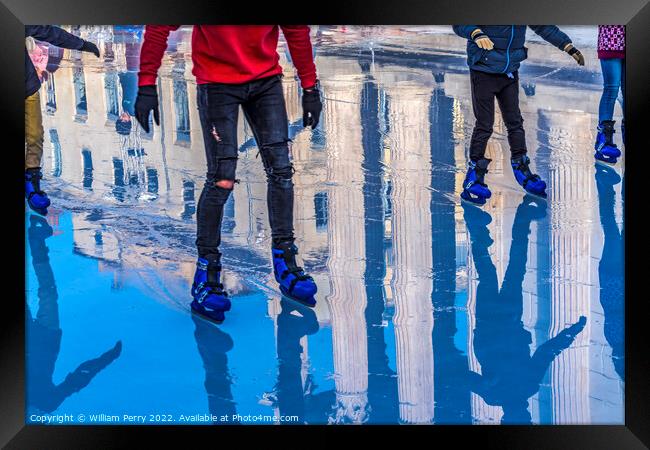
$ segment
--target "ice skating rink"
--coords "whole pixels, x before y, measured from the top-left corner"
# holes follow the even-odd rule
[[[468,424],[622,424],[624,420],[623,287],[623,157],[614,169],[596,168],[592,154],[602,78],[595,50],[597,27],[563,27],[587,59],[585,68],[529,31],[529,57],[521,69],[520,99],[532,168],[548,182],[549,204],[526,198],[512,176],[505,128],[498,113],[487,155],[492,161],[487,181],[494,194],[482,211],[459,201],[473,119],[464,41],[446,27],[312,27],[316,63],[324,97],[324,112],[317,130],[303,129],[299,85],[284,42],[279,46],[295,170],[295,228],[301,259],[318,284],[317,307],[311,311],[282,299],[272,276],[265,176],[252,135],[240,115],[238,177],[240,181],[226,206],[222,248],[226,285],[233,296],[233,307],[219,327],[190,315],[190,286],[195,267],[196,204],[203,184],[205,161],[190,51],[191,26],[172,34],[160,73],[161,125],[148,136],[135,126],[128,137],[116,133],[115,122],[132,91],[142,33],[138,27],[101,27],[65,27],[99,44],[102,58],[67,50],[62,53],[37,45],[50,73],[41,90],[45,133],[44,187],[53,201],[46,221],[26,212],[27,423],[37,423],[44,414],[70,414],[74,423],[275,424],[399,423]],[[615,113],[618,131],[622,112],[618,104]]]

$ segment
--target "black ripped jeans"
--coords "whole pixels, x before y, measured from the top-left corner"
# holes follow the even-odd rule
[[[197,90],[199,114],[204,138],[208,171],[207,178],[198,203],[197,214],[197,245],[199,256],[220,255],[218,249],[221,239],[221,228],[224,206],[233,189],[216,185],[220,180],[235,182],[238,152],[237,133],[238,114],[240,105],[255,137],[267,177],[267,199],[270,225],[274,245],[283,241],[293,241],[293,168],[289,158],[288,121],[280,74],[242,84],[224,84],[220,83],[200,84]]]

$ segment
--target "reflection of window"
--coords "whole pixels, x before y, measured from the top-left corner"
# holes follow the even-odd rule
[[[391,199],[392,187],[392,180],[386,180],[385,184],[383,197],[384,203],[384,215],[385,219],[389,219],[392,215],[392,203]]]
[[[119,105],[118,82],[118,76],[116,72],[110,72],[105,74],[105,79],[104,79],[106,99],[107,111],[107,119],[113,121],[117,119],[119,115]]]
[[[61,147],[57,130],[55,129],[50,129],[49,132],[50,136],[50,140],[52,144],[52,169],[51,174],[55,177],[60,177],[62,170],[62,160]]]
[[[183,195],[184,209],[181,214],[181,218],[186,219],[191,219],[191,218],[195,212],[195,183],[190,180],[183,180]]]
[[[158,192],[158,177],[157,170],[154,168],[148,168],[146,169],[147,175],[147,192],[157,194]]]
[[[176,124],[176,142],[190,142],[190,123],[187,88],[187,83],[183,80],[173,80],[173,93],[175,110]]]
[[[328,219],[328,199],[327,192],[317,192],[314,197],[315,214],[316,226],[317,230],[320,231],[327,227]]]
[[[75,96],[75,109],[76,113],[75,117],[75,121],[84,122],[87,120],[87,105],[86,88],[84,76],[84,72],[82,67],[75,67],[73,70],[73,80]]]
[[[381,133],[385,135],[390,132],[389,104],[389,99],[384,90],[380,88],[379,93],[379,109],[378,113],[379,117],[379,128]]]
[[[92,155],[90,149],[84,148],[81,153],[82,153],[83,173],[83,187],[86,189],[92,189],[93,177],[93,172]]]
[[[56,112],[57,108],[56,101],[56,97],[54,73],[50,72],[48,74],[48,78],[46,82],[46,96],[47,94],[46,103],[46,110],[47,114],[52,115]]]
[[[113,162],[114,178],[114,187],[112,190],[114,196],[117,201],[123,202],[125,197],[124,166],[123,160],[114,157],[112,161]]]

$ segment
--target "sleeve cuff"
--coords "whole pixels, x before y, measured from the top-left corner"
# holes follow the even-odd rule
[[[301,85],[302,89],[306,89],[313,88],[316,84],[317,78],[316,74],[313,74],[301,79]]]
[[[158,78],[154,75],[146,74],[140,74],[138,80],[138,87],[143,86],[151,85],[155,85],[156,83],[156,78]]]

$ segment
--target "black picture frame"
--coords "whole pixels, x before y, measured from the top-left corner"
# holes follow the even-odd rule
[[[3,273],[4,288],[0,332],[0,400],[0,444],[9,448],[109,448],[132,447],[134,437],[143,437],[150,446],[156,441],[169,441],[170,433],[179,434],[186,443],[206,439],[213,445],[222,445],[238,431],[255,430],[245,435],[295,445],[309,445],[312,441],[297,437],[296,432],[320,431],[344,436],[361,429],[364,438],[375,437],[383,440],[390,433],[401,432],[433,434],[433,438],[470,439],[487,448],[645,448],[650,445],[649,366],[646,350],[649,334],[644,308],[646,299],[643,243],[645,239],[643,215],[644,167],[642,157],[649,153],[644,113],[650,103],[650,78],[647,73],[650,55],[650,4],[648,0],[542,0],[440,1],[407,0],[351,3],[340,1],[295,4],[284,2],[231,2],[199,0],[190,3],[173,0],[112,1],[86,0],[82,1],[2,0],[0,4],[1,29],[0,78],[1,109],[7,172],[11,175],[5,184],[11,193],[5,197],[5,261]],[[464,23],[545,23],[578,25],[623,24],[627,26],[626,40],[627,88],[625,110],[627,137],[631,151],[626,153],[627,199],[634,206],[626,208],[625,218],[628,237],[625,243],[626,265],[625,356],[625,426],[441,426],[301,427],[279,427],[139,426],[58,426],[24,425],[25,328],[24,285],[25,273],[24,196],[19,178],[19,164],[23,164],[18,148],[23,135],[24,24],[251,23],[284,23],[320,24],[429,25]],[[278,441],[279,433],[288,431],[287,441]],[[330,441],[333,446],[344,442]]]

